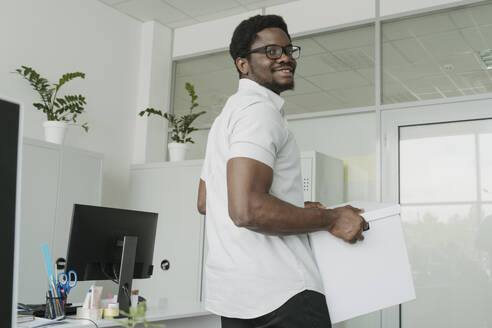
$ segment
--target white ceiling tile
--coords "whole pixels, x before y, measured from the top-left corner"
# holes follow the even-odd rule
[[[467,9],[462,9],[458,10],[453,10],[449,12],[448,13],[448,14],[455,25],[456,27],[461,28],[470,27],[474,26],[474,22],[471,14],[469,10]]]
[[[338,108],[342,106],[342,103],[334,97],[331,96],[323,92],[317,92],[317,93],[297,95],[285,97],[286,101],[295,104],[304,108],[306,108],[306,112],[315,112],[325,110],[332,108]]]
[[[429,56],[428,52],[425,51],[416,39],[412,38],[404,39],[392,41],[392,43],[395,48],[408,62],[413,63],[423,62],[433,60]]]
[[[492,49],[492,25],[487,25],[489,26],[481,26],[479,30],[482,37],[483,37],[483,41],[485,48],[490,49]]]
[[[480,25],[488,25],[492,24],[492,4],[489,3],[489,4],[472,7],[468,9],[476,23]]]
[[[374,67],[374,61],[372,57],[371,57],[366,54],[371,52],[366,47],[365,49],[359,48],[352,48],[350,49],[341,50],[337,51],[334,51],[331,53],[339,59],[349,67],[353,69],[358,69],[365,68]]]
[[[282,93],[282,96],[285,97],[307,93],[312,93],[321,91],[322,90],[310,82],[296,75],[295,80],[295,86],[294,90],[289,90]]]
[[[286,100],[282,108],[283,109],[285,114],[287,115],[302,114],[307,112],[307,110],[303,107]]]
[[[383,104],[397,103],[414,101],[418,100],[413,94],[403,87],[403,85],[396,83],[386,84],[386,82],[383,86]]]
[[[460,89],[468,89],[482,87],[491,83],[492,83],[492,80],[487,73],[487,71],[481,71],[477,72],[473,72],[458,74],[449,74],[450,77],[454,82]]]
[[[462,73],[466,72],[482,70],[484,68],[480,60],[479,62],[478,56],[474,53],[469,53],[471,54],[466,54],[447,57],[445,58],[439,59],[439,63],[443,69],[450,64],[452,67],[452,72],[457,73]]]
[[[418,94],[433,93],[437,92],[437,91],[433,84],[429,82],[429,80],[421,78],[422,79],[416,79],[408,80],[404,81],[404,83],[413,93]]]
[[[426,78],[426,80],[438,90],[441,92],[450,92],[457,91],[457,89],[456,85],[452,83],[452,81],[448,75],[437,75],[439,76],[434,76]]]
[[[257,1],[243,0],[239,0],[240,3],[244,5],[244,7],[250,10],[277,5],[290,2],[297,1],[295,0],[265,0],[261,1],[255,0]]]
[[[176,64],[176,76],[181,76],[202,74],[208,72],[212,72],[223,68],[215,62],[206,57],[200,57],[198,58],[194,58],[186,60],[178,61]]]
[[[337,97],[343,101],[345,107],[355,107],[370,106],[375,104],[375,90],[373,86],[367,86],[365,87],[347,88],[334,91],[333,92]]]
[[[209,0],[205,1],[189,0],[164,0],[172,6],[192,17],[201,16],[237,7],[241,7],[236,1],[232,0]]]
[[[301,48],[301,58],[307,56],[323,53],[325,52],[325,49],[323,48],[311,38],[303,38],[295,39],[294,37],[293,42],[292,40],[293,45],[300,46]]]
[[[484,27],[480,27],[479,29],[475,28],[467,28],[460,31],[465,41],[473,50],[477,52],[481,50],[488,49],[492,48],[492,28]]]
[[[311,56],[302,56],[298,59],[296,73],[303,77],[332,72],[344,70],[349,70],[350,68],[337,58],[329,53],[322,54]]]
[[[444,95],[447,97],[455,97],[462,96],[463,94],[463,93],[457,90],[452,90],[450,91],[443,91]]]
[[[223,69],[230,69],[236,71],[235,68],[234,61],[233,61],[231,56],[228,51],[223,51],[225,52],[216,53],[206,56],[207,59],[208,57],[208,61],[214,65]]]
[[[427,15],[383,24],[382,27],[383,41],[413,37],[453,30],[457,28],[447,13],[440,13],[438,14],[431,14]]]
[[[144,22],[152,20],[157,20],[161,22],[170,22],[182,20],[188,17],[183,13],[164,3],[159,0],[131,0],[133,1],[125,2],[115,6],[119,10],[123,12]]]
[[[484,70],[484,71],[473,72],[458,74],[459,75],[467,82],[467,86],[470,86],[474,88],[483,87],[484,85],[492,83],[492,78],[486,73],[488,72]]]
[[[392,41],[388,41],[390,42],[384,42],[382,48],[382,52],[383,62],[384,68],[402,65],[406,65],[410,64],[410,63],[394,45]]]
[[[218,10],[214,12],[202,15],[200,15],[194,16],[195,19],[201,22],[209,21],[225,17],[231,16],[242,13],[246,11],[243,7],[239,6],[236,7],[224,10]]]
[[[390,68],[386,68],[385,71],[400,80],[408,80],[422,78],[432,75],[438,75],[442,73],[438,65],[430,62],[424,62],[410,65],[405,65],[395,66]]]
[[[373,66],[372,68],[359,69],[355,70],[364,77],[370,84],[374,84],[375,79],[374,72],[375,74],[375,70]]]
[[[417,95],[420,100],[425,100],[436,99],[443,98],[443,96],[439,93],[425,93],[423,94],[419,94]]]
[[[374,44],[374,30],[373,26],[366,27],[349,30],[335,32],[314,36],[313,39],[317,42],[324,48],[330,51],[353,48],[366,46]]]
[[[472,95],[476,94],[474,90],[475,89],[463,89],[460,91],[462,91],[464,95]]]
[[[324,90],[336,90],[345,88],[349,88],[361,86],[366,86],[369,84],[367,80],[360,75],[355,72],[351,71],[345,71],[343,72],[337,72],[308,77],[307,80],[313,83],[319,87]]]
[[[463,36],[457,31],[443,33],[430,35],[431,36],[422,37],[421,40],[425,48],[436,58],[440,58],[463,54],[472,52],[473,50],[464,40]]]

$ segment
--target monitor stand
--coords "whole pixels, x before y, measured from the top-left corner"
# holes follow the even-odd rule
[[[119,309],[129,314],[129,308],[131,304],[131,292],[132,282],[134,271],[136,253],[138,237],[132,236],[124,236],[119,278],[118,297]],[[120,317],[126,317],[126,316],[120,314]]]

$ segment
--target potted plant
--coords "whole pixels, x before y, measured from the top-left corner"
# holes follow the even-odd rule
[[[58,97],[58,92],[63,85],[73,79],[78,78],[85,78],[85,73],[77,72],[63,74],[57,83],[51,83],[46,79],[40,76],[33,68],[26,66],[23,66],[15,71],[29,82],[35,91],[39,94],[41,101],[32,105],[37,109],[41,110],[46,114],[47,120],[43,124],[45,131],[45,140],[49,142],[53,142],[58,144],[62,144],[68,122],[77,123],[77,116],[84,111],[85,99],[82,95],[66,95],[62,97]],[[88,124],[85,123],[80,126],[88,133]]]
[[[148,117],[152,114],[160,116],[168,120],[171,128],[171,138],[172,142],[168,144],[168,147],[170,155],[170,161],[180,161],[185,159],[185,154],[189,147],[188,143],[195,143],[189,135],[197,129],[192,126],[192,123],[200,116],[206,113],[206,111],[202,111],[197,113],[193,113],[193,109],[199,105],[196,101],[198,97],[195,92],[194,86],[186,81],[185,87],[191,99],[191,103],[188,114],[183,115],[179,115],[167,113],[162,113],[162,111],[152,108],[148,108],[138,114],[143,117],[146,113]]]

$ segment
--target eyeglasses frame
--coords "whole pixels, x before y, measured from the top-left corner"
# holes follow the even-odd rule
[[[283,47],[279,45],[275,44],[270,44],[264,46],[252,49],[247,52],[246,55],[248,55],[252,53],[262,52],[270,59],[275,60],[281,58],[283,54],[285,54],[292,59],[296,60],[300,57],[301,47],[299,46],[295,46],[291,44],[287,45]],[[279,57],[275,58],[272,58],[268,56],[267,52],[267,48],[273,46],[279,47],[283,50],[282,51]],[[286,49],[289,47],[293,49],[293,48],[297,48],[299,52],[299,54],[297,58],[292,57],[292,51],[291,55],[288,55]]]

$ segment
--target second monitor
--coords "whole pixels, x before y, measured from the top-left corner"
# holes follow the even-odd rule
[[[130,304],[131,287],[133,278],[150,278],[153,271],[152,264],[158,213],[155,213],[87,205],[74,204],[67,257],[66,271],[73,270],[77,273],[79,280],[112,280],[119,284],[118,295],[118,301],[121,309],[127,312]]]

